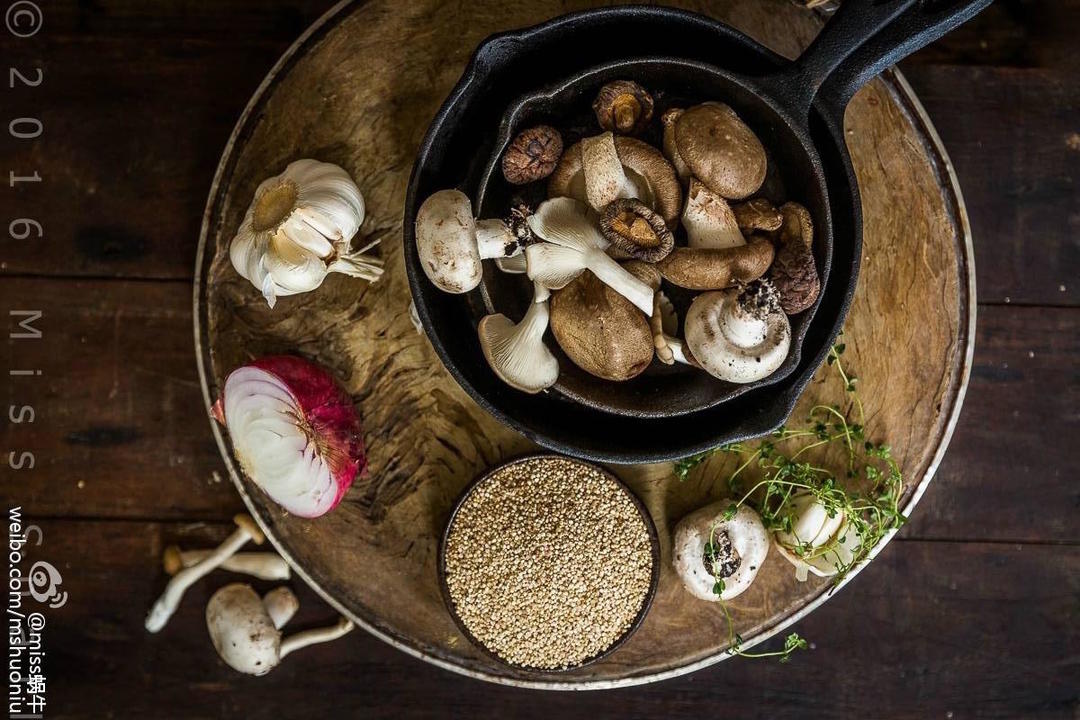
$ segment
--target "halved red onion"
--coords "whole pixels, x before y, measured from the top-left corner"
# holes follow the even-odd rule
[[[267,356],[236,369],[226,379],[224,391],[212,409],[215,418],[227,428],[237,457],[244,472],[277,503],[290,513],[303,517],[319,517],[335,507],[357,476],[366,470],[366,459],[360,420],[349,396],[325,368],[295,356]]]

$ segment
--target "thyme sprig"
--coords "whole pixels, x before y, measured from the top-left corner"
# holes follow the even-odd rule
[[[785,548],[806,562],[822,558],[838,570],[833,582],[839,584],[851,569],[863,562],[881,539],[907,521],[900,509],[904,479],[888,445],[867,439],[864,409],[856,390],[858,377],[844,368],[841,358],[846,346],[842,343],[831,347],[826,363],[837,372],[846,397],[842,404],[820,404],[811,408],[804,428],[781,427],[768,438],[756,443],[731,443],[676,463],[674,474],[684,480],[690,471],[716,453],[732,454],[739,462],[727,481],[731,492],[740,498],[728,507],[722,520],[730,520],[744,503],[757,510],[767,530],[791,535],[800,510],[791,502],[797,495],[810,494],[833,519],[840,513],[847,520],[846,530],[819,546],[797,538],[793,546]],[[736,632],[727,605],[721,602],[730,629],[730,652],[749,657],[779,656],[786,662],[793,651],[807,645],[796,633],[788,636],[783,652],[748,654],[740,650],[741,639]],[[847,459],[841,471],[812,462],[804,454],[821,447],[820,454],[834,446],[841,446]],[[743,491],[743,479],[756,469],[760,479]],[[713,591],[719,596],[724,586],[719,581]],[[853,531],[858,543],[848,542]],[[839,552],[842,545],[850,552]]]

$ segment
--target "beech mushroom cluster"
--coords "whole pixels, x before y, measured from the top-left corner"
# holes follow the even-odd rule
[[[515,188],[546,191],[547,199],[532,208],[516,203],[507,219],[476,219],[468,197],[456,189],[437,191],[424,202],[416,217],[416,247],[426,275],[438,288],[451,293],[469,293],[482,281],[482,260],[493,259],[499,272],[525,274],[533,285],[533,301],[519,323],[498,312],[480,320],[478,334],[483,353],[495,374],[512,388],[532,394],[557,383],[560,364],[543,340],[548,329],[571,362],[598,378],[618,382],[640,376],[653,361],[688,364],[730,383],[752,383],[777,371],[791,348],[790,316],[812,307],[821,288],[813,254],[813,225],[808,210],[793,201],[776,206],[760,192],[768,170],[767,153],[759,138],[728,104],[711,101],[687,108],[659,108],[651,93],[632,80],[618,80],[600,87],[592,106],[601,131],[566,143],[560,130],[547,124],[524,129],[509,142],[500,161],[504,180]],[[700,293],[689,306],[679,339],[679,320],[664,284]],[[642,139],[654,133],[663,140],[659,149]]]

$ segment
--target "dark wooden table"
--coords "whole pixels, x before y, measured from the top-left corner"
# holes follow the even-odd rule
[[[43,79],[39,87],[3,86],[2,119],[37,116],[46,128],[38,139],[17,141],[2,132],[3,172],[43,178],[2,191],[2,219],[35,218],[44,226],[44,237],[0,240],[0,303],[6,310],[40,309],[43,338],[5,342],[5,368],[42,370],[40,376],[6,376],[7,403],[35,407],[35,423],[4,423],[2,500],[42,527],[42,544],[28,555],[52,562],[62,574],[67,604],[46,614],[47,718],[580,717],[1080,718],[1080,483],[1080,380],[1075,359],[1080,351],[1080,65],[1076,58],[1080,3],[1076,0],[1001,0],[977,20],[901,66],[941,134],[960,178],[974,230],[979,302],[975,365],[962,418],[947,456],[912,520],[880,557],[848,587],[796,628],[813,645],[789,664],[737,660],[667,683],[612,692],[547,694],[488,685],[437,670],[358,631],[340,642],[298,653],[267,678],[239,676],[219,662],[204,630],[203,609],[211,590],[227,581],[223,573],[194,588],[165,632],[151,637],[141,628],[144,614],[162,587],[161,549],[173,541],[195,548],[219,541],[242,504],[222,470],[201,403],[192,348],[191,283],[200,219],[216,162],[241,108],[279,54],[332,3],[328,0],[183,2],[179,0],[44,2],[45,27],[32,38],[15,40],[0,28],[3,65]],[[298,626],[318,624],[334,614],[309,591],[294,583],[303,604]],[[33,452],[34,468],[19,458]]]

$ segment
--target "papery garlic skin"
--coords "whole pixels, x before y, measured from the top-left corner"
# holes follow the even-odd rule
[[[307,292],[320,286],[328,273],[337,272],[372,281],[377,280],[383,272],[382,259],[363,254],[377,244],[378,239],[354,251],[349,248],[365,217],[365,206],[362,194],[350,176],[339,166],[310,159],[301,159],[290,164],[283,173],[261,183],[230,246],[230,258],[236,271],[262,292],[271,308],[279,297]]]

